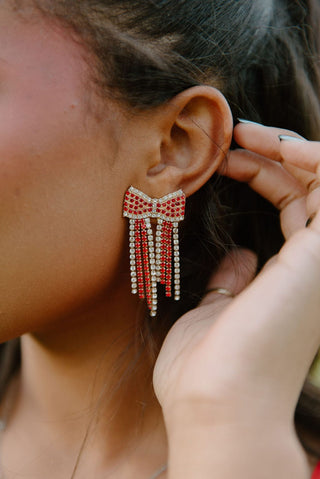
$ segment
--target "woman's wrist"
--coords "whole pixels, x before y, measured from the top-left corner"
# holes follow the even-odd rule
[[[168,479],[211,479],[215,478],[224,479],[257,479],[261,477],[271,479],[309,479],[310,473],[305,455],[297,439],[293,428],[283,422],[271,422],[262,418],[250,421],[247,417],[232,418],[229,422],[223,411],[222,417],[216,416],[217,410],[215,405],[211,408],[210,402],[203,401],[178,404],[169,412],[165,413],[169,447],[169,456]]]

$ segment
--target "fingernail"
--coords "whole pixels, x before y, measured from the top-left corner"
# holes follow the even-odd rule
[[[306,141],[305,139],[301,138],[299,138],[287,135],[280,135],[278,136],[280,141],[291,141],[302,142]]]
[[[240,118],[237,118],[238,121],[243,124],[249,124],[262,126],[261,124],[256,122]]]

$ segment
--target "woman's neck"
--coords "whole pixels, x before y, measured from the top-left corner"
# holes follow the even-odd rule
[[[117,293],[112,295],[111,308],[108,300],[97,301],[95,305],[73,317],[61,319],[61,326],[35,335],[27,335],[22,338],[22,366],[19,379],[19,390],[16,405],[8,425],[4,446],[10,449],[10,441],[18,431],[23,431],[21,445],[31,435],[33,439],[21,452],[23,457],[18,461],[15,451],[15,463],[23,464],[24,450],[31,449],[33,441],[35,449],[46,444],[54,457],[65,457],[69,467],[76,462],[79,451],[83,448],[79,469],[100,464],[101,470],[119,467],[125,457],[137,457],[144,451],[139,462],[145,457],[144,466],[152,473],[165,459],[166,452],[165,435],[160,409],[152,391],[152,360],[137,338],[137,303],[135,298],[120,293],[117,302]],[[148,442],[149,466],[145,456],[145,442]],[[45,476],[49,478],[61,477],[53,473],[52,477],[47,471]],[[62,477],[69,477],[65,471]],[[38,457],[40,451],[33,452]]]

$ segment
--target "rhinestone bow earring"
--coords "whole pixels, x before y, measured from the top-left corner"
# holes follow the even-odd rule
[[[132,294],[138,294],[140,298],[146,298],[151,317],[157,314],[157,283],[165,285],[166,297],[172,297],[172,275],[174,279],[174,300],[180,300],[180,264],[179,241],[178,223],[184,219],[186,198],[184,192],[180,190],[160,198],[151,198],[132,186],[126,191],[123,209],[123,216],[129,218],[129,237],[131,284]],[[154,240],[151,219],[156,219],[156,236]]]

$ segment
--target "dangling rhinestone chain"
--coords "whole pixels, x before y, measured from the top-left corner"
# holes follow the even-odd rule
[[[129,237],[131,284],[132,294],[138,294],[140,298],[146,298],[151,317],[157,314],[157,282],[164,285],[167,298],[172,296],[172,287],[174,287],[174,300],[180,300],[180,263],[179,242],[178,223],[184,219],[186,197],[182,190],[167,195],[159,199],[151,198],[132,186],[126,191],[123,210],[123,216],[129,218]],[[157,223],[155,241],[150,219],[156,219]]]

